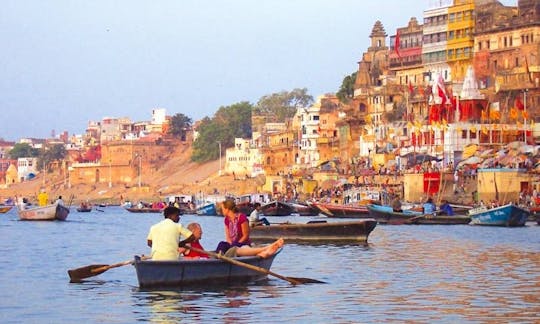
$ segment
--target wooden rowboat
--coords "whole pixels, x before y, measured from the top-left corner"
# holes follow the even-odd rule
[[[318,242],[322,243],[333,242],[343,242],[366,243],[369,235],[377,225],[377,221],[373,219],[364,219],[364,220],[340,222],[314,221],[306,223],[292,223],[274,224],[267,226],[262,225],[253,227],[250,231],[250,238],[255,241],[273,241],[281,237],[287,242]]]
[[[327,217],[346,218],[370,218],[369,211],[365,205],[355,205],[335,204],[331,203],[311,202],[310,205],[318,209],[320,213],[326,215]]]
[[[131,207],[127,208],[127,206],[125,209],[130,212],[135,213],[160,213],[164,210],[160,208],[155,208],[145,207],[141,208],[135,207]]]
[[[260,207],[260,211],[263,215],[268,216],[287,216],[292,215],[290,214],[294,212],[294,208],[290,205],[284,202],[283,202],[275,200],[273,201],[263,205]]]
[[[0,213],[6,213],[11,210],[13,206],[0,206]]]
[[[371,216],[381,224],[390,224],[399,225],[403,224],[420,225],[453,225],[468,224],[471,220],[470,216],[458,215],[449,216],[445,215],[424,214],[416,211],[394,212],[391,207],[374,205],[368,205],[367,207]]]
[[[246,283],[261,280],[266,278],[267,274],[240,266],[218,259],[187,259],[175,261],[162,261],[142,260],[139,256],[135,256],[134,265],[136,270],[139,287],[143,288],[156,287],[181,287],[196,286],[211,287],[215,285],[225,285],[235,283]],[[279,250],[273,255],[264,259],[258,256],[239,257],[233,259],[267,270],[269,270],[275,257],[281,250]]]
[[[20,220],[34,220],[38,221],[51,220],[60,220],[64,221],[67,217],[69,213],[69,209],[61,205],[53,204],[51,205],[43,206],[26,209],[20,210],[18,211]]]

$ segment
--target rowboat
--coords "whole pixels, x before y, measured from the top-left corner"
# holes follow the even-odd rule
[[[80,207],[76,208],[77,212],[91,212],[92,208],[90,207]]]
[[[330,242],[357,242],[366,243],[369,235],[376,226],[377,221],[373,219],[365,219],[356,221],[330,222],[324,221],[311,221],[307,223],[287,223],[255,226],[250,229],[250,238],[255,241],[273,241],[281,237],[288,242],[319,242],[323,243]]]
[[[260,207],[260,211],[263,215],[268,216],[287,216],[291,215],[294,211],[293,207],[287,203],[275,200],[273,201],[263,205]]]
[[[206,216],[217,216],[217,212],[216,205],[214,202],[210,202],[208,203],[203,205],[197,208],[196,213],[197,215]]]
[[[11,210],[13,206],[0,206],[0,213],[6,213]]]
[[[157,208],[145,207],[141,208],[135,207],[126,207],[125,209],[130,212],[135,213],[160,213],[164,210],[161,208]]]
[[[370,204],[367,207],[371,216],[381,224],[407,224],[430,225],[457,225],[470,223],[471,219],[469,216],[463,215],[453,215],[451,216],[435,214],[424,214],[420,212],[412,210],[407,210],[403,212],[394,212],[392,207],[375,205]]]
[[[471,218],[471,224],[476,225],[504,226],[511,227],[524,226],[530,214],[529,210],[512,204],[508,204],[503,206],[487,209],[485,206],[476,208],[469,211],[469,214]]]
[[[18,210],[20,220],[60,220],[64,221],[67,217],[69,213],[69,209],[64,206],[56,204],[51,205],[43,206],[26,209],[22,209]]]
[[[235,283],[244,283],[262,280],[266,278],[267,274],[218,259],[183,259],[176,261],[162,261],[142,260],[140,256],[135,256],[134,264],[136,271],[139,287],[143,288],[156,287],[175,287],[198,286],[211,287],[215,285],[225,285]],[[269,271],[275,257],[281,250],[265,259],[258,256],[236,257],[235,260]]]
[[[293,213],[295,213],[301,216],[315,216],[319,214],[319,210],[313,206],[310,205],[306,203],[291,201],[288,202],[288,204],[292,206],[293,210]]]
[[[310,203],[313,207],[319,210],[319,212],[329,217],[344,218],[370,218],[369,213],[367,206],[363,205],[350,205],[329,203],[314,202]]]

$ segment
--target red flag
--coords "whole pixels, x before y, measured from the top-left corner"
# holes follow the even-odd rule
[[[410,80],[408,86],[409,92],[411,95],[414,91],[414,89]]]
[[[520,110],[524,110],[524,105],[520,98],[518,97],[516,97],[515,102],[515,106]]]
[[[399,52],[400,42],[400,36],[399,29],[396,34],[394,46],[395,51],[399,59],[401,60],[401,56]]]
[[[441,105],[444,106],[447,100],[447,98],[443,88],[443,85],[439,84],[438,85],[438,92],[439,98],[440,96],[442,100]]]

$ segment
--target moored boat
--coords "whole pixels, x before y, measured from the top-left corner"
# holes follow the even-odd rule
[[[6,213],[11,210],[13,206],[0,206],[0,213]]]
[[[488,209],[485,207],[481,207],[470,210],[469,214],[471,218],[471,224],[476,225],[503,226],[511,227],[524,226],[530,214],[530,210],[512,204],[508,204],[503,206]]]
[[[367,207],[371,216],[381,224],[405,224],[428,225],[457,225],[470,223],[471,219],[469,216],[463,215],[451,215],[453,216],[434,214],[424,214],[420,212],[412,210],[406,210],[402,212],[394,212],[391,206],[368,205]]]
[[[292,206],[293,210],[293,213],[295,213],[301,216],[315,216],[319,214],[319,210],[316,208],[307,203],[293,201],[289,201],[288,204]]]
[[[76,212],[91,212],[92,210],[92,208],[90,207],[79,207],[75,209],[78,211]]]
[[[312,201],[311,205],[319,210],[319,212],[329,217],[344,218],[370,218],[368,208],[364,205],[350,205],[329,203],[313,202]]]
[[[366,243],[369,235],[376,226],[377,221],[373,219],[364,219],[356,221],[330,222],[324,221],[314,221],[306,223],[292,223],[274,224],[267,226],[263,225],[252,227],[250,231],[250,238],[255,241],[273,241],[281,237],[288,242],[319,242],[323,243],[328,242],[357,242]]]
[[[253,270],[218,259],[183,259],[176,261],[161,261],[143,260],[137,255],[134,261],[138,281],[140,288],[159,287],[177,287],[196,286],[211,287],[214,285],[225,285],[235,283],[246,283],[261,280],[266,278],[267,274],[262,272]],[[281,250],[265,259],[258,256],[238,257],[233,259],[235,260],[267,270],[269,270],[275,257]]]
[[[20,220],[65,220],[69,213],[69,209],[64,206],[56,204],[49,205],[18,210]]]
[[[205,216],[216,216],[218,215],[217,212],[216,204],[213,202],[209,202],[197,208],[196,214],[198,215]]]
[[[292,206],[284,202],[275,200],[273,201],[263,205],[260,207],[260,211],[263,215],[268,216],[288,216],[292,214],[294,210]]]
[[[126,210],[133,213],[160,213],[164,210],[161,208],[157,208],[145,207],[141,208],[135,207],[125,207]]]

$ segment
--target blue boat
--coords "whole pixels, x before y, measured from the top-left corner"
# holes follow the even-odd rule
[[[512,204],[508,204],[503,206],[490,209],[482,207],[471,210],[469,213],[471,220],[470,224],[475,225],[505,226],[510,227],[524,226],[530,214],[530,211]]]
[[[212,202],[201,206],[202,207],[198,207],[196,211],[197,215],[206,216],[217,216],[216,204]]]

